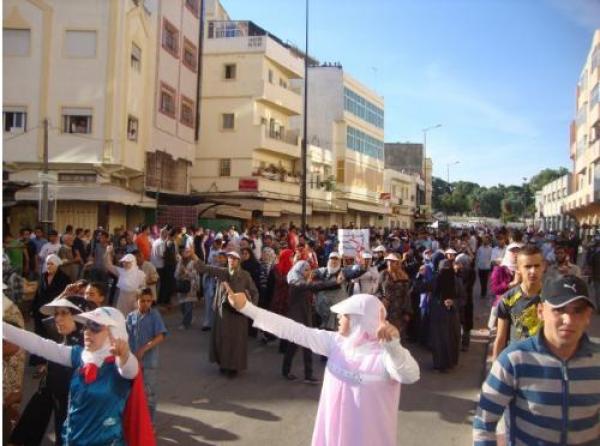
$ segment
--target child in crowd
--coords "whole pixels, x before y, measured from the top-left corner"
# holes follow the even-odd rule
[[[167,333],[168,333],[160,314],[152,305],[154,298],[151,288],[145,288],[138,294],[137,303],[138,309],[133,311],[128,314],[126,322],[127,331],[129,336],[129,345],[131,350],[137,358],[142,368],[145,390],[150,414],[154,425],[157,400],[156,392],[157,388],[157,379],[159,363],[159,351],[158,346],[164,339]]]

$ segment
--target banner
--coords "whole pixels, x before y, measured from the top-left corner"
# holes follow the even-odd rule
[[[370,243],[369,245],[370,234],[369,229],[338,229],[339,251],[342,256],[351,257],[355,257],[358,252],[370,251]]]

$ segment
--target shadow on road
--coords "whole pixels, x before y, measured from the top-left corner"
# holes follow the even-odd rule
[[[157,426],[157,443],[161,445],[176,444],[181,445],[204,446],[214,446],[223,442],[229,442],[239,440],[239,436],[227,430],[213,427],[198,420],[198,419],[169,414],[163,417],[159,426]],[[217,443],[207,443],[199,439],[198,436],[208,441],[213,441]]]
[[[193,400],[192,404],[196,407],[200,409],[214,411],[220,411],[234,413],[241,416],[258,420],[275,422],[281,420],[281,418],[271,413],[271,412],[255,408],[248,408],[241,405],[228,402],[212,400],[210,399]]]

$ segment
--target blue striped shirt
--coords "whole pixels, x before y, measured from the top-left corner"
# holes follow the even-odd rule
[[[496,446],[496,425],[508,406],[508,421],[507,438],[509,446],[532,446],[571,445],[588,446],[600,444],[600,345],[592,343],[585,334],[576,353],[568,362],[557,358],[546,346],[542,331],[535,336],[512,344],[499,355],[482,387],[479,404],[473,423],[474,446]]]

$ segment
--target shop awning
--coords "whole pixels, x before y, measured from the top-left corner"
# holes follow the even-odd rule
[[[135,192],[110,184],[82,184],[64,185],[60,184],[51,186],[56,190],[57,200],[93,201],[118,203],[129,206],[135,206],[147,208],[156,208],[156,200]],[[35,185],[20,190],[15,193],[15,201],[39,201],[41,185]]]
[[[364,212],[372,213],[377,214],[389,214],[390,212],[389,208],[385,208],[384,206],[380,206],[361,203],[353,201],[348,201],[347,203],[348,209]]]

